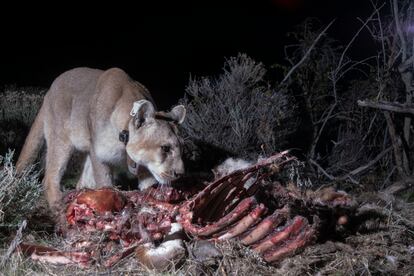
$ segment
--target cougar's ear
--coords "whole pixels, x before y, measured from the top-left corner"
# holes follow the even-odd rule
[[[133,115],[134,125],[137,129],[139,127],[149,118],[153,118],[155,115],[155,109],[153,105],[150,101],[146,100],[141,100],[133,103],[133,107],[130,113],[131,117]]]
[[[184,120],[186,115],[186,110],[184,106],[182,105],[176,105],[168,114],[167,112],[168,117],[169,117],[174,121],[179,124],[183,123]]]

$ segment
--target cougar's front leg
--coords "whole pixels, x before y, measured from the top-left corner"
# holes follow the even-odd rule
[[[113,180],[111,168],[106,164],[97,158],[97,157],[92,150],[89,156],[92,167],[95,184],[96,188],[104,187],[108,187],[112,186],[112,182]]]
[[[90,188],[92,189],[96,187],[97,186],[95,180],[93,171],[92,167],[92,163],[89,155],[87,155],[87,156],[84,163],[81,175],[76,187],[78,189],[86,188]]]
[[[86,157],[82,172],[82,173],[76,187],[78,189],[87,188],[94,189],[102,187],[107,187],[112,186],[112,174],[111,170],[109,166],[103,163],[92,153],[91,153]]]

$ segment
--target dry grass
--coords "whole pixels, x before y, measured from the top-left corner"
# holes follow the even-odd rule
[[[94,265],[89,268],[84,269],[74,266],[58,266],[34,262],[17,253],[8,256],[6,252],[12,242],[18,223],[26,217],[29,221],[27,229],[23,231],[23,240],[27,242],[42,244],[58,248],[65,249],[65,242],[63,238],[54,234],[53,228],[35,172],[28,171],[23,178],[16,178],[13,167],[9,161],[11,156],[6,156],[3,161],[4,166],[1,171],[2,181],[0,188],[0,209],[3,215],[2,222],[8,222],[7,231],[2,231],[0,238],[0,258],[5,261],[0,268],[0,275],[125,275],[281,275],[285,276],[292,275],[408,275],[414,271],[413,257],[414,253],[414,203],[408,203],[386,195],[377,193],[368,193],[358,196],[359,203],[366,206],[362,210],[381,214],[381,219],[369,219],[359,231],[347,233],[342,239],[325,241],[308,247],[302,252],[290,258],[286,259],[276,266],[267,265],[254,252],[234,241],[217,244],[219,256],[200,260],[192,254],[193,240],[187,244],[189,255],[180,263],[172,264],[167,271],[155,271],[141,266],[133,256],[129,257],[110,269]]]
[[[414,253],[414,205],[379,193],[372,193],[359,196],[359,202],[369,208],[363,208],[373,213],[382,213],[382,219],[374,218],[368,219],[363,225],[358,232],[350,234],[340,241],[327,241],[321,244],[316,244],[305,249],[303,253],[283,261],[278,272],[284,275],[311,275],[315,274],[322,275],[412,275],[414,268],[413,259]]]
[[[298,255],[286,259],[276,266],[270,266],[263,262],[261,258],[247,248],[234,241],[217,244],[217,248],[221,256],[200,260],[189,254],[183,262],[178,264],[172,264],[168,270],[162,271],[155,271],[141,266],[133,256],[127,258],[112,268],[108,269],[103,267],[93,266],[86,269],[82,269],[75,266],[56,266],[48,264],[35,263],[18,254],[13,254],[4,267],[0,268],[0,275],[37,275],[41,274],[54,275],[159,275],[279,275],[287,276],[296,275],[410,275],[414,269],[413,259],[414,251],[414,235],[413,228],[407,224],[413,222],[414,204],[400,202],[378,207],[386,216],[382,224],[373,230],[351,234],[341,241],[327,241],[310,246]],[[28,241],[62,248],[64,242],[62,238],[53,234],[48,234],[29,230],[24,237]],[[3,243],[0,255],[4,255],[8,243]],[[187,245],[191,252],[191,241]],[[381,205],[378,201],[374,203]],[[397,209],[393,207],[400,205]]]
[[[0,221],[3,225],[0,237],[0,259],[4,259],[4,263],[0,270],[0,275],[158,275],[281,275],[285,276],[296,275],[411,275],[414,270],[413,258],[414,254],[414,203],[408,203],[380,193],[363,194],[358,196],[358,201],[362,204],[370,203],[369,207],[382,214],[382,221],[369,221],[363,231],[348,234],[344,239],[333,241],[324,241],[308,247],[302,252],[290,258],[286,259],[276,266],[267,265],[254,252],[234,241],[217,244],[217,248],[220,252],[219,256],[201,260],[189,253],[185,260],[178,264],[172,264],[167,271],[155,271],[141,266],[133,256],[129,257],[110,269],[94,265],[90,268],[82,269],[75,266],[58,266],[34,262],[18,253],[8,255],[7,250],[12,242],[19,223],[24,219],[28,219],[28,228],[22,232],[24,241],[65,249],[65,242],[63,238],[54,234],[52,222],[48,216],[45,201],[41,194],[41,189],[38,179],[38,173],[28,170],[21,179],[16,176],[11,161],[11,155],[2,158],[2,167],[0,171],[0,210],[3,215]],[[193,242],[189,242],[188,247],[190,253]]]
[[[397,230],[393,229],[369,234],[351,236],[344,242],[338,242],[328,241],[322,244],[317,244],[309,247],[301,253],[291,258],[286,259],[277,267],[267,265],[256,254],[235,242],[224,243],[216,245],[223,256],[202,262],[189,257],[181,264],[174,264],[166,271],[154,271],[141,266],[132,256],[124,260],[113,268],[109,269],[94,266],[86,269],[81,269],[74,266],[55,266],[47,264],[35,263],[18,254],[13,254],[5,266],[1,268],[1,275],[36,275],[40,274],[55,275],[113,275],[235,275],[326,275],[409,275],[414,269],[412,262],[413,255],[412,237],[405,241],[407,234],[403,229]],[[48,241],[43,238],[43,244],[54,244],[59,241],[58,237],[51,236]],[[4,254],[4,250],[0,254]]]
[[[12,241],[19,222],[25,218],[29,220],[28,228],[23,231],[23,240],[33,243],[42,244],[58,248],[65,248],[63,238],[54,234],[53,226],[47,212],[46,203],[41,193],[41,189],[35,172],[29,170],[23,178],[16,178],[9,156],[3,158],[3,167],[1,171],[0,200],[0,209],[3,215],[2,224],[7,223],[6,231],[1,230],[0,241],[0,258],[6,260],[0,270],[0,275],[124,275],[278,275],[395,275],[410,275],[414,269],[413,259],[414,253],[414,204],[405,202],[383,194],[375,193],[365,194],[358,196],[358,201],[367,207],[360,209],[382,214],[380,219],[369,219],[359,231],[346,234],[343,239],[324,241],[309,247],[296,256],[286,259],[276,266],[270,266],[264,263],[261,258],[248,249],[235,242],[216,244],[221,256],[200,260],[189,253],[187,257],[182,263],[174,264],[166,271],[154,271],[141,266],[133,256],[127,258],[115,266],[109,269],[95,265],[86,269],[82,269],[75,266],[57,266],[34,262],[16,253],[9,256],[6,253]],[[190,253],[193,242],[188,242]]]

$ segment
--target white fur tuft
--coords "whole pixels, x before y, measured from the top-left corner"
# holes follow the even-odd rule
[[[174,252],[181,252],[185,250],[183,246],[183,244],[182,240],[178,239],[174,240],[172,240],[161,243],[158,247],[149,250],[147,254],[149,256],[158,256],[162,257],[165,256],[169,256]]]
[[[171,235],[182,231],[183,229],[182,225],[179,223],[172,223],[171,226],[171,228],[168,234],[169,235]]]

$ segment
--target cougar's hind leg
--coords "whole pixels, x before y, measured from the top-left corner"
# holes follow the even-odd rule
[[[68,138],[67,140],[60,138],[47,141],[46,166],[45,171],[45,175],[43,181],[44,188],[46,196],[49,206],[53,212],[59,212],[61,206],[62,193],[60,187],[60,182],[64,173],[66,169],[67,164],[71,156],[73,151],[73,147]]]

